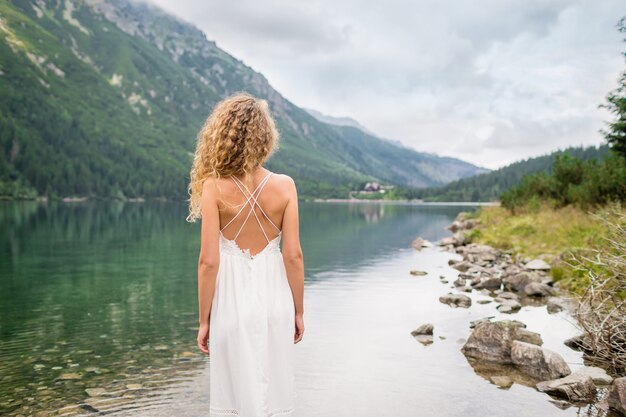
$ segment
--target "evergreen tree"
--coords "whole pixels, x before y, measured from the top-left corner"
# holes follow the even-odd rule
[[[626,70],[620,77],[618,88],[612,92],[607,97],[607,104],[601,105],[616,115],[616,120],[609,123],[609,129],[603,133],[614,151],[620,155],[626,158]],[[623,17],[618,24],[618,30],[622,33],[626,33],[626,17]]]

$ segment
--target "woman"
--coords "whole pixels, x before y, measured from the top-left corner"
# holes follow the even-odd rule
[[[294,415],[293,345],[303,338],[303,258],[299,237],[297,190],[293,180],[287,175],[275,174],[261,166],[277,147],[278,135],[266,101],[257,99],[247,94],[239,93],[219,102],[199,133],[189,186],[189,222],[202,217],[200,253],[198,268],[199,326],[197,341],[199,349],[210,357],[210,416],[276,417]],[[282,254],[279,245],[282,238]]]

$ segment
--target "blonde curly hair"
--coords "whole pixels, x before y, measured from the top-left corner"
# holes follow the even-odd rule
[[[189,213],[185,221],[194,222],[201,217],[201,202],[203,183],[207,178],[212,177],[216,178],[233,175],[247,175],[251,173],[268,159],[278,146],[279,135],[272,117],[266,100],[256,98],[246,93],[239,92],[234,94],[218,103],[205,122],[198,135],[196,149],[190,175],[190,182],[188,188],[189,200]]]

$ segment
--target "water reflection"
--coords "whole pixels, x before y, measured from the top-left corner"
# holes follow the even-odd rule
[[[131,400],[141,394],[151,396],[163,385],[204,372],[205,359],[195,353],[196,307],[196,266],[199,247],[199,224],[185,223],[186,208],[183,204],[161,203],[138,204],[110,203],[44,204],[32,202],[3,202],[0,208],[0,414],[31,414],[40,410],[56,410],[66,406],[68,413],[110,408],[136,407]],[[307,285],[325,280],[341,281],[344,272],[371,265],[407,247],[417,234],[433,240],[445,234],[444,228],[461,208],[400,206],[372,204],[328,204],[302,203],[301,208],[301,231],[305,255]]]
[[[446,234],[445,228],[463,207],[443,207],[375,204],[357,204],[337,203],[317,204],[312,203],[301,205],[301,232],[304,237],[303,246],[308,279],[313,280],[318,278],[318,272],[351,270],[357,267],[379,261],[383,257],[396,253],[398,249],[408,247],[418,234],[429,240],[437,240]],[[464,209],[474,209],[469,206]]]

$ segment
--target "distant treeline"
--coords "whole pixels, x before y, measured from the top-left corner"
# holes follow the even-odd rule
[[[552,171],[554,162],[562,155],[567,154],[575,158],[585,161],[596,159],[602,159],[609,154],[608,144],[596,147],[573,147],[542,156],[519,161],[497,170],[452,182],[442,187],[434,188],[428,188],[413,190],[400,188],[392,190],[393,198],[421,199],[428,201],[443,202],[496,201],[505,192],[521,183],[524,176],[541,172],[549,175]]]
[[[612,153],[602,160],[592,159],[587,161],[566,154],[558,155],[553,165],[552,174],[541,172],[526,176],[522,180],[521,184],[504,193],[500,199],[503,206],[513,211],[520,207],[539,207],[543,204],[547,203],[554,207],[561,207],[572,204],[584,208],[604,205],[611,202],[625,201],[626,197],[626,159],[618,154]]]

